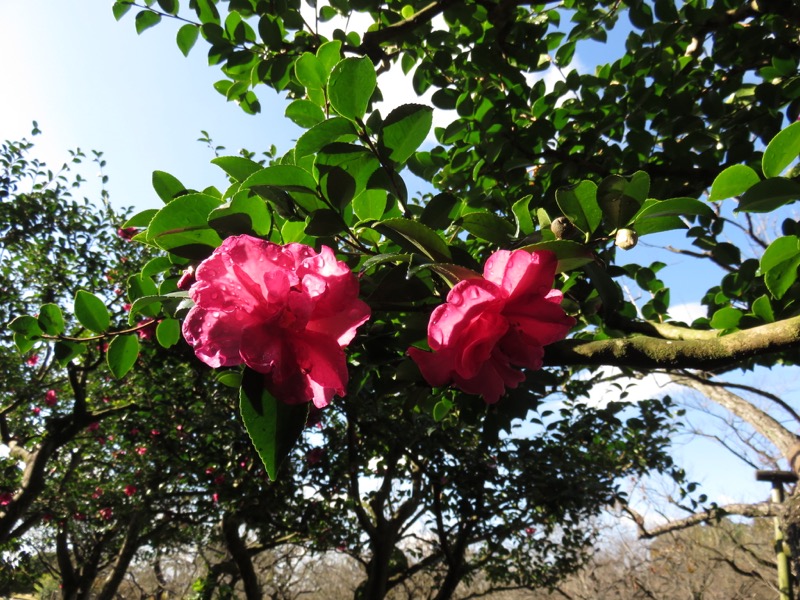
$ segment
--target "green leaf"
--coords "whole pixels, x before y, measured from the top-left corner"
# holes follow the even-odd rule
[[[663,200],[649,199],[645,201],[642,207],[637,214],[633,217],[632,221],[636,226],[643,220],[660,217],[671,216],[675,216],[696,215],[710,217],[714,214],[713,210],[705,203],[696,199],[687,197],[685,198],[675,198]]]
[[[28,315],[24,315],[15,318],[8,325],[9,329],[27,338],[37,337],[42,335],[44,333],[37,318]]]
[[[135,27],[138,35],[146,30],[158,24],[161,20],[161,16],[158,14],[149,10],[142,10],[135,16]]]
[[[379,150],[397,165],[403,165],[425,140],[431,128],[433,111],[431,107],[414,104],[406,104],[400,106],[389,113],[382,125],[378,138]]]
[[[340,216],[336,211],[329,209],[321,209],[312,213],[305,228],[305,233],[314,237],[330,236],[338,234],[346,228]]]
[[[70,341],[60,340],[54,346],[54,357],[55,359],[61,367],[65,367],[69,362],[87,351],[86,343],[79,343]]]
[[[75,297],[74,304],[74,309],[75,315],[81,325],[93,332],[98,333],[103,333],[110,327],[110,319],[108,311],[104,303],[100,298],[93,294],[84,290],[78,290]]]
[[[238,193],[227,203],[211,211],[208,217],[208,224],[219,233],[222,238],[229,235],[252,234],[258,236],[266,236],[270,233],[272,221],[271,215],[266,203],[261,197],[251,195],[249,191],[245,190]]]
[[[609,230],[615,230],[628,224],[633,216],[638,212],[643,200],[636,195],[640,193],[641,183],[633,184],[628,182],[624,177],[613,175],[602,180],[597,189],[597,200]]]
[[[715,179],[712,184],[709,196],[709,201],[717,201],[741,195],[754,185],[759,182],[760,178],[753,169],[745,165],[733,165],[723,170]]]
[[[161,171],[154,171],[152,175],[152,183],[155,190],[160,199],[165,203],[169,203],[177,196],[186,192],[185,186],[176,178],[168,173]]]
[[[410,270],[408,275],[413,275],[418,271],[424,269],[428,269],[434,272],[444,279],[446,283],[452,287],[459,282],[464,280],[482,278],[481,274],[476,272],[471,269],[458,265],[450,263],[430,263],[432,264],[421,265]]]
[[[151,278],[156,275],[167,271],[171,268],[173,264],[167,256],[159,256],[147,262],[143,268],[142,267],[141,276],[144,277]]]
[[[151,221],[147,234],[147,239],[161,248],[184,258],[195,259],[205,259],[223,240],[208,224],[208,218],[211,211],[220,206],[221,202],[218,198],[199,193],[193,193],[178,197],[161,209]]]
[[[298,160],[306,156],[317,153],[325,146],[336,141],[352,141],[357,137],[357,133],[352,123],[348,120],[342,117],[334,117],[321,122],[314,126],[303,134],[298,140],[295,149],[295,158]]]
[[[264,387],[264,375],[245,367],[240,390],[240,412],[246,429],[271,481],[275,481],[280,465],[290,452],[302,433],[308,417],[309,404],[287,404],[273,397]]]
[[[226,156],[212,159],[211,163],[216,165],[223,169],[228,175],[236,181],[241,182],[245,181],[250,176],[264,168],[263,166],[256,162],[240,156]]]
[[[430,199],[425,206],[420,217],[420,222],[434,229],[447,229],[454,221],[460,211],[461,201],[455,196],[446,192],[442,192]]]
[[[313,53],[305,52],[295,63],[295,74],[299,82],[307,89],[324,89],[327,82],[328,74],[321,61]]]
[[[377,78],[373,62],[367,57],[360,58],[347,58],[338,63],[332,70],[328,83],[328,95],[331,105],[336,112],[346,118],[352,120],[362,119],[366,111],[370,99],[376,87]]]
[[[527,195],[514,203],[512,207],[512,212],[515,218],[516,224],[516,228],[515,237],[530,235],[535,229],[529,205],[533,195]]]
[[[760,268],[764,275],[764,280],[767,288],[774,298],[781,299],[797,279],[797,269],[800,264],[800,239],[795,236],[784,236],[773,241],[765,251],[760,260]]]
[[[25,354],[35,345],[36,341],[20,333],[14,333],[13,337],[15,346],[16,346],[20,354]]]
[[[65,324],[60,307],[54,304],[45,304],[40,307],[38,319],[38,325],[45,334],[52,335],[59,335],[63,333],[65,329]]]
[[[119,21],[130,9],[132,5],[132,0],[117,0],[112,7],[112,12],[114,16],[115,20]]]
[[[797,159],[800,154],[800,122],[796,122],[781,131],[770,141],[765,150],[762,159],[762,167],[765,177],[777,177],[793,162]]]
[[[181,336],[181,323],[176,319],[168,318],[160,321],[156,328],[156,338],[159,344],[165,348],[170,348],[178,342]]]
[[[737,210],[747,212],[770,212],[786,204],[800,199],[800,183],[787,178],[777,177],[758,182],[747,190],[741,198]]]
[[[723,307],[715,312],[710,320],[710,324],[712,328],[720,330],[728,330],[737,328],[742,317],[741,311],[732,307]]]
[[[433,409],[433,417],[436,422],[441,422],[453,408],[454,404],[447,399],[442,399],[436,403]]]
[[[129,312],[129,317],[128,321],[132,325],[138,322],[136,315],[140,314],[144,308],[156,303],[170,303],[176,305],[187,300],[189,296],[187,291],[179,291],[166,294],[159,294],[151,296],[145,296],[138,298],[133,302]]]
[[[114,337],[109,344],[106,355],[107,363],[112,374],[115,378],[119,379],[125,376],[135,364],[139,354],[139,343],[138,336],[134,334],[127,334]]]
[[[128,298],[131,302],[135,302],[138,298],[155,296],[159,293],[156,285],[150,277],[140,273],[130,276],[127,281],[128,289]],[[160,305],[150,306],[141,308],[141,313],[149,317],[153,317],[157,316],[160,310]]]
[[[179,4],[178,0],[157,0],[159,6],[162,10],[164,12],[171,15],[175,15],[178,10]]]
[[[368,220],[379,220],[386,210],[388,194],[385,190],[377,189],[366,189],[356,196],[352,201],[353,210],[359,220],[365,221]]]
[[[281,201],[287,201],[286,196],[308,213],[324,206],[317,192],[317,182],[311,174],[303,168],[291,165],[274,165],[261,170],[251,176],[242,183],[241,190],[251,189],[260,196],[272,202],[280,209]]]
[[[187,57],[198,39],[200,28],[192,24],[184,24],[178,31],[176,41],[179,48],[183,55]]]
[[[148,227],[153,217],[158,211],[158,209],[146,209],[134,215],[124,223],[123,228],[133,227]]]
[[[238,389],[241,385],[242,379],[242,375],[240,372],[233,370],[226,370],[228,371],[217,372],[215,379],[221,384],[231,388]]]
[[[645,171],[636,171],[631,177],[625,189],[626,194],[635,200],[640,204],[646,200],[649,194],[650,186],[650,177]]]
[[[752,313],[767,323],[776,321],[775,320],[774,312],[769,299],[767,295],[762,295],[752,303]]]
[[[318,105],[311,101],[306,99],[297,99],[290,103],[285,110],[285,116],[304,129],[309,129],[325,120],[325,115],[322,109]]]
[[[320,62],[327,77],[330,73],[335,65],[341,60],[342,56],[341,52],[342,42],[338,40],[322,43],[317,50],[316,55]]]
[[[514,233],[514,226],[506,220],[492,213],[486,212],[471,212],[463,215],[455,222],[476,237],[499,245],[507,244]]]
[[[576,269],[594,261],[594,255],[590,248],[578,242],[567,240],[550,240],[525,246],[521,249],[531,252],[538,251],[549,251],[554,253],[558,261],[556,269],[556,272],[564,272]]]
[[[585,180],[574,186],[559,188],[556,192],[556,201],[563,214],[579,229],[588,235],[594,232],[601,222],[603,214],[597,201],[597,187],[593,182]]]
[[[451,262],[452,260],[449,248],[445,242],[436,231],[419,222],[404,218],[391,218],[376,224],[376,229],[384,235],[404,248],[413,252],[420,252],[435,262]]]

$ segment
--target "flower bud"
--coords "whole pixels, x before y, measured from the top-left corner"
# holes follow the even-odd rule
[[[550,227],[557,240],[568,239],[573,239],[576,237],[577,231],[575,227],[567,217],[561,216],[553,220]]]
[[[624,250],[628,250],[633,248],[637,245],[638,239],[636,232],[631,229],[624,228],[617,231],[615,239],[615,245]]]

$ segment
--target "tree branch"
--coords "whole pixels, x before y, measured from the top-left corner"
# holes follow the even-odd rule
[[[650,369],[694,369],[712,371],[718,369],[730,369],[746,360],[800,347],[800,316],[705,340],[668,340],[647,336],[588,341],[572,339],[554,343],[545,349],[544,364],[552,366],[616,366],[643,370]]]
[[[775,505],[769,502],[763,502],[754,504],[744,503],[737,503],[720,506],[698,513],[686,518],[672,521],[650,529],[646,529],[643,516],[625,504],[622,508],[636,523],[640,539],[652,539],[670,532],[683,530],[702,523],[707,523],[718,520],[728,515],[735,515],[749,517],[760,517],[775,516],[777,512]]]

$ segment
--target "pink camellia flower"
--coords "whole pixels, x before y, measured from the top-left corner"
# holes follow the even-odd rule
[[[112,519],[113,517],[113,509],[110,507],[106,507],[99,510],[99,514],[102,519],[107,521]]]
[[[30,366],[34,366],[38,364],[39,359],[39,355],[35,354],[33,354],[26,359],[26,364]]]
[[[6,506],[10,504],[13,500],[13,495],[9,492],[0,492],[0,506]]]
[[[196,282],[188,292],[196,304],[190,311],[183,325],[183,335],[201,361],[213,367],[244,364],[263,375],[266,389],[284,403],[297,404],[311,401],[319,408],[328,405],[334,394],[344,395],[348,377],[344,348],[354,338],[357,328],[369,318],[370,308],[358,298],[358,280],[343,262],[338,261],[330,248],[323,246],[319,254],[306,245],[294,243],[282,246],[246,235],[227,238],[196,270]]]
[[[41,412],[41,408],[39,407],[33,407],[32,412],[34,415],[38,416]]]
[[[544,346],[564,338],[575,323],[574,319],[566,315],[560,305],[562,293],[552,288],[557,260],[553,253],[544,251],[532,252],[499,250],[489,258],[484,268],[484,277],[464,280],[455,285],[447,297],[447,302],[433,310],[428,327],[428,341],[432,353],[411,347],[408,352],[430,385],[441,386],[451,383],[465,392],[482,396],[487,403],[496,403],[507,387],[514,388],[526,378],[518,367],[541,369]]]
[[[136,493],[137,489],[134,485],[125,485],[124,491],[125,495],[129,497],[133,496]]]
[[[138,232],[137,228],[133,227],[126,228],[119,228],[117,231],[117,235],[121,238],[128,241],[132,239]]]
[[[50,407],[54,407],[57,403],[57,395],[55,391],[51,389],[46,392],[45,397],[45,404]]]

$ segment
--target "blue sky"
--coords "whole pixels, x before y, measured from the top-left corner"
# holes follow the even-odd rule
[[[3,58],[4,85],[0,100],[0,139],[18,139],[29,134],[35,119],[44,133],[36,138],[36,154],[56,170],[68,157],[67,149],[102,150],[108,163],[106,170],[111,201],[117,207],[134,205],[139,209],[161,205],[149,182],[154,169],[170,172],[189,187],[226,186],[221,171],[209,164],[214,153],[197,139],[202,129],[207,130],[218,144],[228,147],[224,154],[236,154],[241,147],[260,152],[275,144],[280,152],[287,150],[301,131],[283,116],[285,101],[263,85],[258,91],[263,111],[256,117],[247,115],[216,92],[211,85],[221,77],[216,67],[208,67],[202,40],[186,59],[175,46],[176,25],[166,22],[137,37],[133,23],[133,11],[118,24],[112,16],[110,0],[6,0],[0,3],[0,48]],[[705,442],[694,442],[679,450],[699,478],[709,483],[709,493],[764,499],[768,494],[767,486],[752,481],[752,471],[731,459],[725,452]],[[709,273],[698,269],[702,261],[671,255],[674,275],[673,303],[697,301],[710,282]],[[91,183],[83,193],[91,197],[99,187],[96,167],[88,163],[81,172]],[[643,245],[624,256],[629,262],[646,262],[649,250]],[[594,44],[591,55],[594,60],[602,59],[603,46]]]

